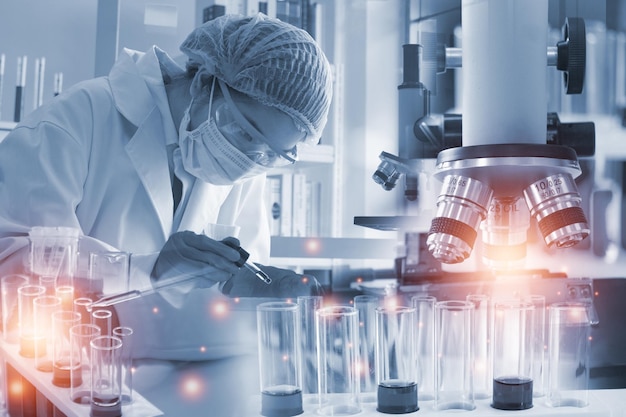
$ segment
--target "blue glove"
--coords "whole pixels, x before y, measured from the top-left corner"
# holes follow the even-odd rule
[[[239,247],[239,241],[235,238],[229,237],[220,242],[203,235],[196,234],[190,231],[183,231],[172,234],[163,247],[154,266],[151,277],[154,288],[165,285],[172,279],[183,279],[201,277],[206,279],[195,280],[194,287],[205,287],[212,286],[217,282],[226,281],[236,274],[240,272],[240,268],[235,264],[240,258],[240,253],[224,242],[233,243],[233,247]]]
[[[301,275],[289,270],[255,264],[262,270],[272,279],[271,284],[267,284],[262,281],[246,268],[241,268],[239,272],[221,285],[221,289],[222,293],[231,297],[260,297],[283,298],[294,298],[298,296],[313,295],[323,295],[323,289],[315,277],[311,275]]]

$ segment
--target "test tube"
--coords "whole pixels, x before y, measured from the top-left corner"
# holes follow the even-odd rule
[[[45,293],[45,288],[38,285],[27,285],[22,287],[18,288],[18,306],[19,328],[19,337],[20,347],[19,354],[24,357],[35,358],[35,351],[42,351],[41,347],[36,349],[35,345],[44,341],[35,337],[34,308],[34,299],[41,296]]]
[[[533,404],[533,383],[532,374],[533,358],[534,304],[520,300],[503,300],[494,303],[494,332],[493,343],[494,347],[493,368],[493,394],[492,407],[501,410],[522,410],[531,408]]]
[[[102,335],[91,340],[90,345],[92,372],[90,393],[91,393],[90,405],[91,417],[122,417],[121,384],[121,351],[123,343],[118,337]]]
[[[415,307],[396,306],[394,307],[380,307],[376,309],[376,347],[375,351],[376,375],[378,387],[377,394],[377,410],[382,413],[399,414],[411,413],[418,410],[417,374],[415,342],[416,328],[416,320]]]
[[[2,277],[1,284],[2,328],[4,341],[8,343],[17,343],[19,334],[18,289],[28,284],[29,280],[27,276],[18,274],[13,274]]]
[[[73,310],[81,315],[81,322],[87,324],[91,323],[92,318],[91,317],[91,312],[89,308],[93,301],[91,298],[85,297],[79,297],[73,300]]]
[[[435,394],[434,407],[435,411],[452,410],[475,410],[475,403],[473,385],[473,369],[472,328],[474,309],[474,304],[468,301],[452,300],[450,301],[438,301],[435,306],[435,346],[436,356],[435,379]]]
[[[491,397],[492,393],[492,384],[491,331],[492,321],[491,312],[490,297],[485,294],[470,294],[466,296],[466,300],[474,304],[474,310],[472,336],[472,347],[474,351],[474,368],[473,372],[474,384],[474,395],[475,399],[486,399]]]
[[[533,304],[535,308],[534,313],[534,328],[532,337],[533,349],[533,366],[532,370],[533,386],[533,395],[535,398],[545,396],[545,390],[544,381],[545,377],[544,373],[545,367],[545,352],[547,347],[545,338],[546,330],[546,309],[545,296],[537,294],[530,294],[523,299]]]
[[[358,313],[356,308],[348,306],[328,306],[316,311],[316,324],[318,343],[318,364],[319,380],[318,413],[325,416],[350,415],[361,412],[359,393],[358,356]]]
[[[267,302],[257,305],[257,322],[261,401],[261,415],[269,417],[284,417],[293,416],[303,413],[300,351],[298,305],[290,302]]]
[[[121,361],[122,367],[121,371],[122,373],[122,391],[121,395],[122,401],[122,405],[130,404],[133,400],[133,384],[132,380],[133,374],[133,329],[126,326],[117,326],[112,331],[112,335],[121,339],[122,343]]]
[[[303,400],[305,403],[315,401],[315,397],[310,396],[313,394],[317,394],[318,390],[317,365],[317,350],[315,330],[315,312],[321,308],[323,304],[323,296],[298,296],[297,300],[300,316],[301,354],[302,362],[301,366],[302,376],[302,384]]]
[[[549,332],[548,379],[546,399],[549,406],[556,407],[568,406],[573,407],[584,407],[588,405],[589,361],[590,337],[590,321],[587,303],[567,302],[549,305]]]
[[[108,310],[99,309],[97,310],[93,310],[91,314],[92,320],[92,324],[93,324],[99,327],[101,331],[101,335],[110,335],[112,328],[112,312]]]
[[[81,318],[80,314],[72,311],[62,310],[54,312],[52,318],[53,340],[53,374],[52,383],[56,386],[67,388],[71,386],[71,372],[78,372],[71,359],[70,329],[74,326],[80,324]]]
[[[46,294],[50,295],[54,295],[55,291],[56,283],[56,276],[42,275],[43,276],[39,276],[39,285],[43,286],[46,290]]]
[[[420,401],[434,400],[435,382],[435,304],[437,301],[436,297],[427,295],[416,295],[411,297],[411,301],[412,305],[416,310],[417,332],[416,337],[417,363],[417,373],[418,397]]]
[[[90,404],[91,370],[90,341],[99,336],[100,336],[100,329],[96,326],[92,324],[79,324],[70,328],[70,399],[74,402],[80,404]]]
[[[60,311],[61,307],[61,301],[57,296],[44,295],[33,299],[34,307],[34,319],[35,337],[37,341],[35,344],[35,366],[39,371],[48,372],[53,372],[53,347],[52,316],[56,311]]]
[[[74,292],[74,287],[67,285],[56,286],[55,290],[54,295],[61,299],[61,306],[62,310],[71,311],[73,310]]]
[[[372,295],[358,295],[353,298],[353,303],[358,312],[359,328],[359,363],[360,385],[360,399],[362,403],[375,403],[377,400],[377,386],[375,358],[376,340],[376,308],[380,307],[381,301],[379,297]]]

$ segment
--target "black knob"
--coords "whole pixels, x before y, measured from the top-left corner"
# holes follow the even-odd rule
[[[574,17],[566,18],[565,23],[562,29],[563,33],[563,40],[557,43],[557,69],[564,71],[564,83],[566,90],[566,94],[579,94],[582,92],[585,74],[586,52],[586,43],[585,24],[583,18]]]

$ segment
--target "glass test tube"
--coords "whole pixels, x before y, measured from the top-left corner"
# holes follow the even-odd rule
[[[533,349],[533,363],[532,368],[533,390],[533,395],[535,398],[545,396],[545,385],[544,383],[545,377],[544,373],[545,369],[545,359],[547,346],[545,338],[546,330],[546,309],[545,296],[536,294],[525,296],[524,300],[534,304],[534,328],[532,337]]]
[[[37,339],[35,338],[34,307],[34,299],[45,294],[45,288],[38,285],[27,285],[22,287],[18,288],[18,306],[19,328],[19,337],[20,347],[19,354],[24,357],[34,358],[36,350],[35,345]],[[36,349],[41,352],[41,348]]]
[[[71,311],[73,310],[74,292],[74,287],[67,285],[56,286],[55,290],[54,295],[61,299],[61,306],[62,310]]]
[[[315,401],[315,398],[306,394],[317,394],[318,390],[317,365],[317,350],[315,328],[315,312],[321,308],[323,304],[323,296],[298,296],[297,300],[300,316],[300,326],[301,354],[302,362],[301,366],[302,376],[302,385],[303,399],[305,403]]]
[[[35,345],[35,366],[39,371],[48,372],[52,372],[53,362],[52,352],[53,348],[52,315],[57,311],[61,311],[61,301],[57,296],[44,295],[33,299],[34,309],[34,336],[36,340]]]
[[[257,305],[257,322],[261,401],[261,415],[269,417],[285,417],[297,415],[303,413],[302,400],[302,392],[299,329],[299,313],[297,304],[288,302],[268,302]]]
[[[70,398],[73,402],[81,404],[90,404],[91,375],[91,368],[90,341],[99,336],[100,336],[100,328],[92,324],[80,324],[70,328],[70,364],[71,368],[70,373]]]
[[[451,301],[438,301],[435,306],[435,346],[436,356],[435,379],[435,396],[434,407],[436,411],[449,410],[475,410],[475,403],[473,385],[473,368],[472,329],[474,306],[471,302],[451,300]]]
[[[43,276],[39,276],[39,285],[43,286],[46,289],[45,294],[50,295],[54,295],[55,292],[56,284],[57,277],[53,275],[52,276],[46,275],[41,275]]]
[[[121,383],[121,356],[122,342],[118,337],[105,335],[96,337],[90,341],[90,345],[92,372],[91,382],[90,401],[91,417],[122,417]]]
[[[19,324],[18,299],[19,298],[18,289],[28,284],[29,280],[27,276],[18,274],[13,274],[2,277],[0,287],[1,291],[2,321],[2,326],[3,338],[5,342],[14,344],[18,342],[19,338]]]
[[[411,304],[416,310],[417,331],[416,338],[417,362],[417,373],[418,397],[420,401],[434,400],[435,382],[435,309],[436,297],[425,295],[416,295],[411,298]]]
[[[588,305],[584,303],[565,302],[567,303],[556,303],[549,306],[549,338],[548,371],[546,401],[549,406],[556,407],[568,406],[575,407],[584,407],[588,405],[589,361],[590,337],[590,323]]]
[[[77,372],[76,367],[72,364],[71,357],[70,329],[74,326],[80,324],[81,318],[80,314],[72,311],[62,310],[53,313],[52,318],[53,340],[53,374],[52,383],[56,386],[67,388],[71,386],[71,372]]]
[[[378,387],[377,394],[377,410],[382,413],[401,414],[414,412],[419,409],[418,404],[416,354],[415,346],[416,324],[415,308],[402,306],[394,307],[380,307],[376,309],[376,347],[375,351],[376,375]]]
[[[125,326],[117,326],[112,331],[112,335],[118,337],[122,342],[121,362],[122,366],[121,373],[122,371],[122,391],[121,393],[122,405],[130,404],[133,400],[133,385],[132,381],[133,373],[133,329]]]
[[[359,328],[359,364],[360,386],[360,399],[362,403],[375,403],[377,400],[377,385],[375,359],[376,337],[376,309],[381,305],[381,301],[379,297],[372,295],[358,295],[353,298],[353,303],[358,312]]]
[[[80,297],[73,300],[73,310],[81,315],[81,322],[86,324],[90,324],[92,319],[91,316],[91,312],[89,308],[93,301],[91,298],[85,297]]]
[[[533,381],[532,377],[533,355],[534,315],[534,305],[528,302],[517,300],[499,301],[494,303],[493,372],[493,393],[492,408],[504,410],[522,410],[531,408],[533,404]]]
[[[112,321],[112,312],[108,310],[99,309],[91,311],[92,323],[99,327],[101,331],[101,335],[110,335],[112,328],[111,329]]]
[[[474,304],[474,313],[472,335],[472,345],[474,352],[474,368],[473,372],[474,390],[474,395],[475,399],[486,399],[491,397],[492,393],[492,382],[491,331],[492,321],[491,312],[490,297],[485,294],[470,294],[466,296],[466,300]]]
[[[318,342],[318,362],[319,380],[318,413],[325,416],[350,415],[359,413],[361,409],[359,394],[358,355],[358,313],[356,308],[347,306],[328,306],[316,311],[316,323]]]

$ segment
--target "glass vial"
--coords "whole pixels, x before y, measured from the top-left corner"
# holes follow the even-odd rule
[[[122,417],[121,387],[121,355],[122,341],[118,338],[114,336],[99,336],[91,340],[90,344],[91,360],[91,378],[90,403],[91,417]]]
[[[451,301],[438,301],[435,306],[435,343],[436,355],[435,384],[436,385],[434,407],[436,411],[449,410],[475,410],[475,403],[473,385],[473,370],[472,329],[474,306],[471,302],[453,300]]]
[[[376,308],[380,306],[381,301],[379,297],[372,295],[358,295],[353,298],[353,305],[358,310],[359,332],[359,365],[360,387],[360,399],[362,403],[375,403],[377,400],[377,386],[375,362],[376,330]]]
[[[19,341],[19,316],[18,301],[19,297],[18,288],[28,285],[28,277],[17,274],[13,274],[2,277],[0,287],[1,293],[2,325],[3,339],[6,343],[15,344]]]
[[[261,400],[261,415],[268,417],[285,417],[297,415],[303,413],[302,400],[302,390],[299,327],[299,310],[297,304],[288,302],[268,302],[257,305],[257,323]]]
[[[80,324],[81,318],[80,314],[72,311],[67,311],[61,310],[53,313],[52,318],[53,342],[53,374],[52,383],[56,386],[66,388],[70,387],[71,383],[71,372],[77,372],[76,367],[72,364],[71,355],[70,329],[74,326]]]
[[[492,393],[492,375],[491,338],[492,328],[491,305],[491,301],[489,296],[485,294],[468,294],[466,300],[474,304],[474,310],[472,336],[472,347],[474,351],[474,368],[473,372],[474,384],[474,393],[475,399],[486,399],[491,397]]]
[[[100,328],[92,324],[80,324],[70,328],[70,399],[74,402],[80,404],[90,404],[91,375],[91,367],[90,342],[95,338],[100,336]]]
[[[376,309],[376,344],[375,355],[377,386],[377,411],[384,413],[401,414],[414,412],[419,409],[418,404],[416,354],[415,346],[416,324],[415,308],[402,306],[394,307],[380,307]]]
[[[587,304],[581,303],[566,302],[549,305],[549,342],[547,390],[546,399],[548,405],[554,407],[570,406],[575,407],[584,407],[588,405],[589,361],[590,337],[590,323]]]
[[[318,413],[325,416],[350,415],[361,413],[358,365],[358,313],[356,308],[348,306],[328,306],[316,311],[316,324],[318,341],[319,403]]]
[[[112,331],[112,335],[121,339],[123,344],[122,345],[121,359],[122,369],[121,368],[122,376],[122,391],[121,395],[122,399],[122,405],[130,404],[133,400],[133,384],[132,380],[133,374],[133,329],[126,326],[117,326]]]
[[[425,295],[416,295],[411,298],[412,305],[416,310],[417,331],[416,338],[417,364],[417,373],[418,397],[420,401],[434,400],[435,382],[435,305],[437,301],[436,297]]]
[[[504,410],[522,410],[531,408],[533,404],[533,384],[532,373],[533,359],[534,307],[532,303],[517,300],[497,301],[494,305],[494,326],[493,391],[492,408]]]
[[[533,351],[532,380],[533,378],[533,397],[537,398],[545,396],[545,373],[547,373],[545,368],[547,344],[546,343],[546,307],[545,296],[536,294],[524,296],[524,300],[533,304],[535,308],[534,313],[534,328],[532,337]]]
[[[38,285],[27,285],[22,287],[18,288],[18,306],[19,328],[19,339],[20,347],[19,354],[24,357],[34,358],[37,351],[41,351],[43,347],[36,348],[36,343],[42,343],[43,339],[36,339],[35,334],[35,323],[34,300],[44,294],[46,289]]]
[[[317,350],[315,328],[315,312],[321,308],[323,304],[323,296],[298,296],[297,300],[300,316],[300,328],[301,356],[302,362],[301,366],[302,378],[302,390],[304,403],[314,402],[318,391],[317,364]]]

